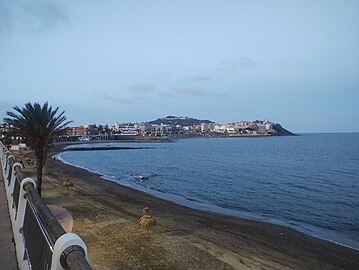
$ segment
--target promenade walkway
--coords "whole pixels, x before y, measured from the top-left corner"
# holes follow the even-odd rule
[[[7,202],[5,190],[4,181],[2,173],[0,173],[0,269],[5,270],[14,270],[18,269],[14,243],[12,242],[13,236],[10,219]]]

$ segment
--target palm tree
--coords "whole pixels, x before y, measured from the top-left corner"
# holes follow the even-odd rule
[[[12,108],[17,112],[5,112],[9,118],[4,118],[5,123],[11,124],[12,132],[18,136],[23,137],[28,145],[35,151],[37,174],[37,189],[41,197],[41,190],[43,169],[47,156],[47,151],[53,137],[62,134],[66,125],[72,122],[70,121],[66,122],[66,118],[64,115],[64,111],[58,114],[59,107],[53,110],[51,105],[50,107],[47,102],[42,106],[38,103],[31,104],[29,101],[24,108],[14,107]]]

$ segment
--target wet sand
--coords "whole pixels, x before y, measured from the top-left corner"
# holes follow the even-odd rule
[[[78,233],[87,244],[90,264],[96,269],[359,269],[359,251],[354,250],[309,236],[289,228],[262,222],[204,212],[181,206],[152,196],[148,194],[101,179],[99,175],[65,164],[50,158],[51,152],[46,164],[43,185],[43,197],[48,204],[54,204],[64,207],[71,212],[74,219],[73,232]],[[143,207],[149,207],[152,215],[157,219],[157,225],[148,232],[150,236],[146,237],[146,231],[137,226],[137,221],[142,215]],[[67,177],[74,185],[66,195],[66,189],[60,185]]]

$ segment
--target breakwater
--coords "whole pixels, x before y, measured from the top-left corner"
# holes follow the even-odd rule
[[[62,151],[92,151],[111,150],[132,150],[149,149],[153,149],[150,147],[129,147],[111,146],[102,146],[104,147],[96,146],[79,146],[77,147],[72,147],[66,148]]]

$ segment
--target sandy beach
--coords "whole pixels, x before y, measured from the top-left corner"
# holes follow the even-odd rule
[[[359,269],[359,251],[314,238],[289,228],[262,222],[214,214],[191,209],[157,198],[137,190],[131,189],[103,179],[98,175],[60,162],[50,157],[57,151],[61,151],[61,146],[56,146],[46,162],[43,186],[43,197],[46,202],[64,207],[71,213],[74,219],[73,231],[81,236],[87,244],[90,263],[94,269]],[[147,238],[146,231],[138,227],[137,221],[142,215],[143,207],[149,207],[152,215],[157,219],[157,225],[150,230]],[[67,177],[75,185],[70,188],[68,194],[61,184]],[[28,168],[26,173],[33,174],[32,170]]]

